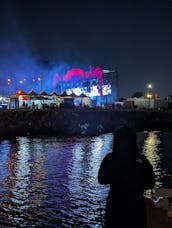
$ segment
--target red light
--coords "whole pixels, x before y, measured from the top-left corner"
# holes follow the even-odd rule
[[[22,90],[18,90],[17,93],[19,95],[23,94],[22,93]]]
[[[23,101],[25,101],[29,100],[28,97],[23,97]]]

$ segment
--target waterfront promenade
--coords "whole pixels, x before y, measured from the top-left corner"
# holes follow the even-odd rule
[[[147,228],[171,228],[172,226],[172,219],[168,218],[167,215],[167,211],[157,208],[150,199],[146,199],[147,211],[148,220],[148,224]]]

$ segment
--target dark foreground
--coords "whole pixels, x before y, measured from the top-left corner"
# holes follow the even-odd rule
[[[172,226],[172,219],[168,218],[167,215],[167,211],[166,211],[162,209],[157,208],[152,202],[150,199],[146,199],[147,208],[148,224],[147,228],[171,228]]]
[[[112,149],[113,134],[100,134],[102,135],[91,137],[72,137],[68,138],[60,137],[44,137],[40,136],[32,137],[12,137],[8,139],[1,139],[0,144],[0,228],[23,227],[66,228],[64,227],[79,228],[101,228],[105,211],[105,204],[107,196],[109,190],[109,186],[99,184],[97,178],[98,170],[101,162],[105,155]],[[158,132],[144,132],[144,137],[139,134],[138,137],[144,138],[144,152],[154,164],[153,167],[157,178],[156,189],[162,186],[167,187],[167,181],[163,174],[171,175],[172,155],[171,157],[172,135],[170,132],[166,133]],[[161,211],[151,207],[151,224],[156,224],[150,228],[169,228],[159,221],[167,219]],[[161,141],[164,150],[160,150]],[[124,206],[124,217],[126,212]]]
[[[83,109],[75,108],[70,109],[66,109],[58,108],[60,109],[48,110],[6,110],[0,111],[0,137],[5,136],[18,136],[41,135],[71,136],[82,136],[87,135],[91,136],[98,135],[102,133],[109,133],[113,132],[116,127],[122,122],[126,122],[131,125],[135,126],[138,131],[144,131],[157,130],[164,131],[172,129],[172,111],[142,110],[111,110],[99,109],[95,108],[93,109],[87,108]]]

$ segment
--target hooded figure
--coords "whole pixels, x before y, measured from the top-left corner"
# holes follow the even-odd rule
[[[142,228],[146,228],[146,208],[144,198],[144,190],[151,189],[154,187],[155,181],[155,176],[151,165],[145,156],[141,155],[138,148],[136,141],[136,133],[134,130],[127,127],[122,127],[114,132],[114,140],[113,149],[112,153],[107,154],[103,160],[100,166],[98,174],[98,180],[100,184],[110,184],[110,190],[108,195],[106,204],[105,223],[105,228],[122,228],[131,227]]]

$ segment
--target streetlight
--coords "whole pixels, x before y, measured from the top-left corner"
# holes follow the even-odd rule
[[[40,88],[42,92],[42,76],[41,74],[38,78],[38,81],[40,81],[40,84],[41,88]]]
[[[7,84],[10,85],[11,85],[11,79],[9,77],[7,80]]]
[[[146,97],[148,100],[148,108],[152,107],[151,106],[151,100],[153,97],[152,89],[153,87],[151,83],[148,83],[147,86],[147,90]]]
[[[43,77],[41,73],[38,77],[38,81],[40,82],[40,88],[41,86],[40,91],[41,89],[40,94],[42,92],[42,88],[43,84],[42,86],[43,81],[42,83]],[[44,96],[40,95],[41,97],[41,105],[42,107],[44,102],[42,98]]]
[[[150,106],[151,103],[152,95],[151,93],[147,93],[146,98],[147,96],[148,102],[148,106],[150,109],[151,104]]]
[[[148,89],[152,89],[152,84],[148,84],[147,87]]]

